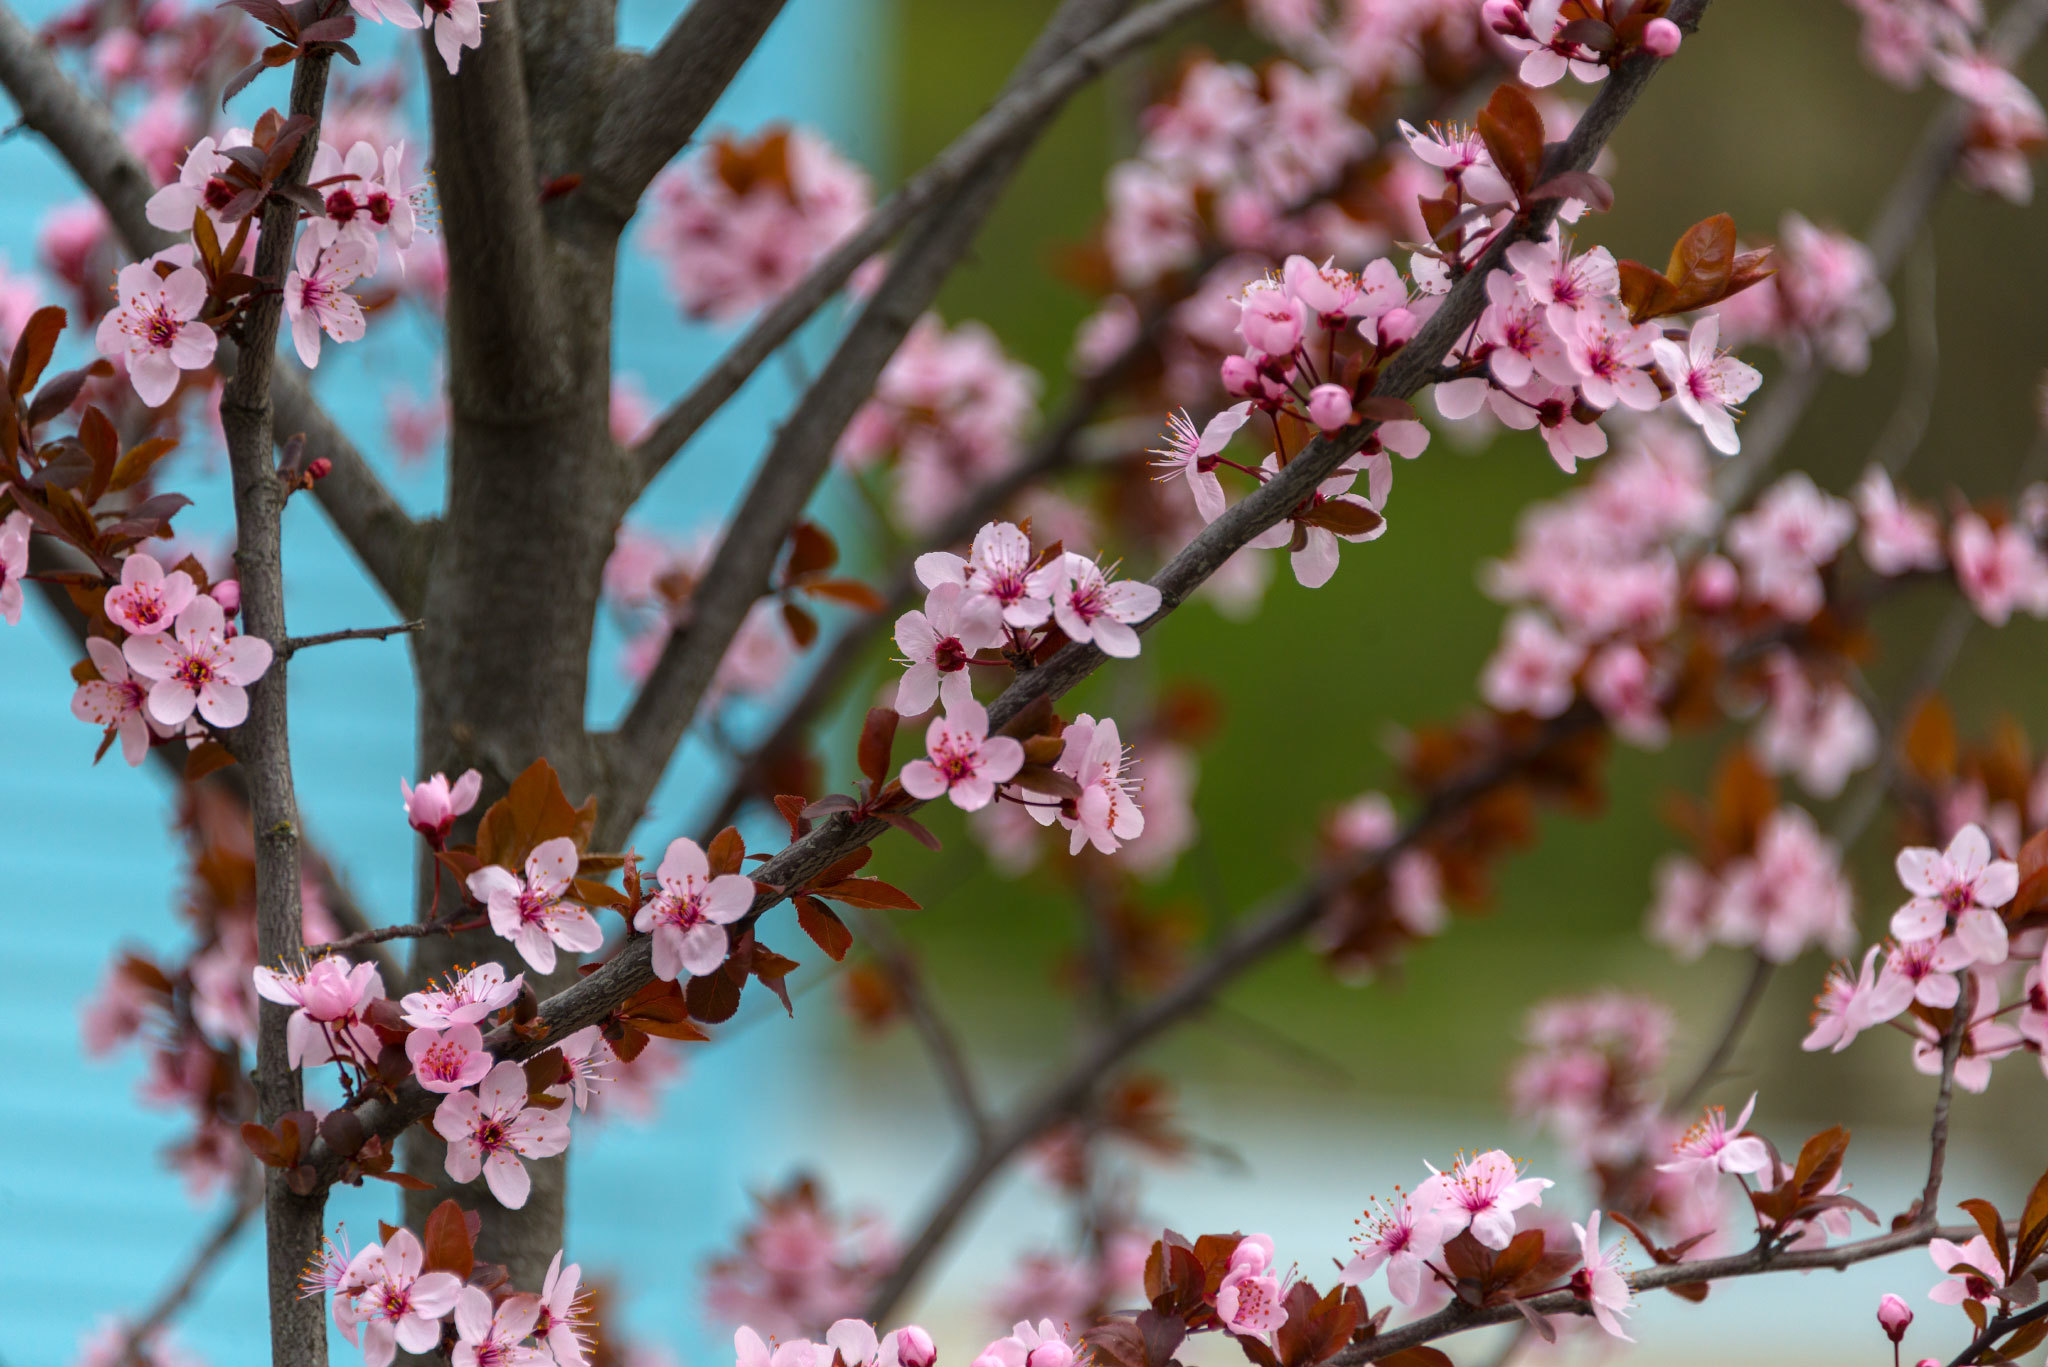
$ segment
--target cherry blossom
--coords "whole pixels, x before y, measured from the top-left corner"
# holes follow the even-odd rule
[[[1083,846],[1091,844],[1103,854],[1114,854],[1122,842],[1134,840],[1145,831],[1144,815],[1131,794],[1132,782],[1124,777],[1128,761],[1114,720],[1106,717],[1099,721],[1083,713],[1065,728],[1063,752],[1053,767],[1079,784],[1083,794],[1071,803],[1072,811],[1035,803],[1027,809],[1042,826],[1056,820],[1071,833],[1069,852],[1077,855]]]
[[[1846,963],[1835,963],[1828,971],[1810,1017],[1810,1030],[1801,1043],[1802,1050],[1813,1051],[1824,1049],[1839,1052],[1848,1047],[1861,1031],[1872,1025],[1870,1003],[1877,990],[1873,966],[1882,946],[1872,945],[1866,950],[1859,973],[1853,977]]]
[[[1001,609],[1003,622],[1013,628],[1028,629],[1043,625],[1051,615],[1051,604],[1033,588],[1031,569],[1033,558],[1029,536],[1009,522],[990,522],[977,531],[968,559],[944,551],[921,554],[915,562],[916,575],[929,591],[944,583],[953,583],[993,601]]]
[[[131,673],[119,649],[103,638],[91,637],[85,642],[88,655],[99,677],[79,684],[71,701],[72,714],[80,720],[108,729],[120,739],[123,758],[133,767],[145,760],[152,735],[158,732],[148,713],[149,687]]]
[[[26,514],[15,510],[0,522],[0,620],[10,625],[19,625],[24,603],[23,583],[28,572],[30,524]]]
[[[1953,927],[1956,939],[1975,961],[1993,966],[2005,962],[2008,940],[2005,922],[1996,910],[2011,900],[2018,888],[2018,867],[2012,860],[1993,860],[1990,840],[1979,826],[1970,823],[1957,832],[1944,852],[1919,846],[1902,849],[1896,859],[1898,875],[1913,898],[1892,917],[1891,932],[1902,941],[1937,938]]]
[[[1573,1292],[1590,1305],[1598,1326],[1611,1336],[1626,1342],[1635,1342],[1621,1325],[1631,1301],[1631,1292],[1627,1280],[1618,1269],[1620,1248],[1604,1253],[1600,1247],[1600,1210],[1593,1210],[1585,1225],[1572,1224],[1573,1233],[1580,1241],[1583,1266],[1573,1274],[1571,1281]]]
[[[228,224],[221,214],[236,193],[220,176],[230,163],[224,153],[232,147],[248,145],[248,131],[237,129],[222,135],[218,141],[212,136],[200,138],[185,156],[176,180],[154,192],[144,204],[145,216],[152,225],[174,234],[191,232],[196,216],[203,208],[219,230]]]
[[[1771,1162],[1770,1152],[1763,1140],[1747,1133],[1745,1128],[1756,1104],[1756,1095],[1752,1094],[1731,1128],[1720,1106],[1705,1107],[1703,1118],[1674,1145],[1674,1160],[1657,1165],[1660,1171],[1695,1175],[1709,1182],[1718,1174],[1744,1175],[1765,1170]]]
[[[2011,522],[1995,531],[1974,511],[1958,515],[1951,528],[1951,553],[1958,582],[1982,618],[1993,626],[2005,626],[2016,608],[2035,616],[2048,615],[2048,562],[2025,529]]]
[[[227,636],[224,613],[217,601],[208,595],[198,595],[178,615],[173,633],[129,637],[122,649],[131,672],[152,681],[149,697],[150,719],[168,728],[181,727],[196,712],[206,723],[223,729],[238,726],[247,718],[247,687],[265,674],[274,656],[269,642],[247,635]]]
[[[895,639],[910,665],[898,687],[895,710],[906,716],[920,715],[941,700],[948,707],[973,700],[968,663],[975,652],[998,645],[1003,639],[1001,611],[993,598],[969,592],[962,584],[942,582],[928,592],[924,609],[907,612],[896,622]]]
[[[527,1106],[528,1086],[523,1066],[510,1060],[493,1066],[475,1092],[461,1091],[448,1096],[434,1112],[433,1128],[447,1143],[445,1165],[448,1177],[459,1183],[473,1181],[481,1172],[493,1196],[509,1210],[524,1206],[530,1190],[530,1179],[521,1160],[559,1155],[570,1141],[567,1122],[560,1112]]]
[[[634,929],[652,935],[652,966],[657,977],[665,981],[709,973],[723,962],[730,946],[726,926],[744,916],[752,906],[756,893],[752,880],[737,874],[710,875],[708,857],[694,841],[682,837],[671,842],[657,871],[660,891],[635,912]]]
[[[1164,471],[1158,478],[1167,479],[1183,474],[1204,521],[1213,522],[1227,505],[1220,481],[1215,473],[1216,458],[1249,417],[1253,406],[1246,401],[1221,411],[1198,431],[1184,409],[1170,416],[1167,432],[1162,437],[1162,446],[1150,452],[1160,458],[1154,463]]]
[[[558,948],[579,954],[601,947],[603,932],[588,910],[561,899],[570,888],[581,860],[573,838],[557,837],[540,843],[529,853],[524,864],[525,880],[498,865],[488,865],[470,874],[465,883],[471,895],[486,905],[493,932],[511,941],[528,965],[542,974],[554,972]]]
[[[1159,610],[1161,593],[1148,583],[1130,580],[1111,582],[1099,563],[1073,552],[1067,552],[1032,576],[1032,591],[1052,603],[1053,619],[1071,640],[1091,643],[1113,658],[1135,658],[1140,652],[1139,637],[1132,627],[1147,620]]]
[[[1807,621],[1819,610],[1825,594],[1817,570],[1832,561],[1855,531],[1855,514],[1848,504],[1821,492],[1803,471],[1782,477],[1764,493],[1753,510],[1731,520],[1727,537],[1728,552],[1742,568],[1745,587],[1753,599],[1771,605],[1793,621]]]
[[[1980,965],[1971,971],[1975,986],[1975,998],[1954,1073],[1956,1084],[1977,1094],[1987,1090],[1993,1063],[2023,1047],[2026,1038],[2000,1019],[1999,986],[1996,977]],[[1916,1038],[1911,1053],[1913,1067],[1925,1076],[1939,1076],[1943,1068],[1945,1043],[1942,1031],[1915,1015],[1904,1022]]]
[[[524,974],[515,975],[508,981],[501,966],[487,961],[459,975],[450,975],[446,988],[432,986],[404,996],[400,1003],[406,1023],[418,1029],[447,1029],[454,1026],[477,1024],[515,1001],[524,987]]]
[[[1693,325],[1686,349],[1661,335],[1651,344],[1658,368],[1675,388],[1675,402],[1688,419],[1698,424],[1715,450],[1731,456],[1741,448],[1732,416],[1761,383],[1761,373],[1732,356],[1717,351],[1719,318],[1710,314]]]
[[[1945,1238],[1935,1237],[1928,1243],[1928,1252],[1936,1267],[1947,1278],[1929,1290],[1929,1298],[1938,1304],[1959,1305],[1972,1301],[1991,1309],[1996,1302],[1995,1292],[2009,1283],[2010,1271],[1984,1235],[1979,1234],[1960,1246]]]
[[[1780,653],[1766,662],[1771,701],[1754,736],[1756,754],[1769,771],[1793,773],[1808,792],[1821,799],[1838,796],[1850,775],[1878,758],[1879,738],[1876,724],[1859,698],[1841,683],[1833,680],[1817,688],[1789,653]]]
[[[375,246],[353,238],[340,238],[324,248],[315,233],[301,235],[296,248],[295,269],[288,274],[283,297],[297,354],[309,368],[318,365],[322,332],[339,343],[361,340],[367,325],[360,305],[346,288],[376,269]]]
[[[736,1367],[830,1367],[832,1350],[805,1339],[788,1340],[778,1343],[772,1352],[757,1333],[750,1327],[743,1326],[735,1332]]]
[[[121,582],[106,592],[105,607],[107,618],[134,636],[151,636],[169,629],[177,617],[197,596],[197,589],[189,575],[179,569],[166,574],[159,562],[147,553],[136,551],[123,558]]]
[[[1614,297],[1603,296],[1578,306],[1562,302],[1550,304],[1547,315],[1552,328],[1563,340],[1566,352],[1578,377],[1578,393],[1588,406],[1602,411],[1619,403],[1642,412],[1656,408],[1662,399],[1655,382],[1645,368],[1655,360],[1654,344],[1660,337],[1654,325],[1632,323],[1626,308]]]
[[[435,45],[450,75],[458,72],[462,50],[481,46],[483,21],[481,0],[425,0],[425,21],[431,25]],[[402,0],[372,0],[382,7],[399,4]]]
[[[493,1306],[491,1294],[477,1287],[465,1286],[458,1296],[453,1315],[459,1338],[451,1357],[452,1367],[536,1367],[554,1362],[549,1353],[537,1347],[522,1346],[537,1321],[541,1303],[531,1294],[511,1294]]]
[[[1932,514],[1899,498],[1885,469],[1872,465],[1855,488],[1854,499],[1862,526],[1859,543],[1864,560],[1880,575],[1893,576],[1914,570],[1939,568],[1945,560],[1939,523]]]
[[[1584,649],[1561,636],[1540,613],[1521,609],[1508,618],[1502,642],[1481,676],[1481,693],[1489,705],[1503,712],[1525,712],[1543,719],[1564,713],[1574,695],[1574,678],[1584,658]]]
[[[1531,301],[1546,308],[1560,304],[1574,312],[1595,306],[1600,300],[1618,297],[1620,284],[1618,264],[1605,247],[1595,247],[1574,256],[1568,245],[1555,230],[1543,242],[1517,242],[1507,249],[1505,259],[1516,280]],[[1570,332],[1560,332],[1559,337],[1569,341]],[[1557,317],[1546,312],[1546,320]]]
[[[422,15],[406,0],[350,0],[351,7],[364,18],[377,23],[388,21],[402,28],[418,28],[422,26]]]
[[[613,1080],[601,1070],[617,1060],[598,1026],[590,1026],[573,1033],[562,1041],[557,1050],[562,1060],[562,1073],[549,1090],[549,1095],[558,1095],[581,1111],[586,1109],[600,1087]]]
[[[255,991],[266,1000],[296,1008],[287,1024],[288,1058],[293,1067],[316,1066],[332,1061],[341,1053],[335,1045],[343,1045],[350,1057],[374,1060],[380,1048],[373,1031],[360,1022],[359,1009],[366,1001],[383,996],[382,979],[374,963],[351,965],[338,955],[327,955],[293,973],[256,966],[252,971]]]
[[[943,717],[934,718],[926,732],[928,759],[913,760],[904,766],[901,777],[904,789],[922,800],[946,796],[963,811],[978,811],[992,801],[998,786],[1014,777],[1025,761],[1022,743],[1004,736],[989,737],[987,710],[972,700],[948,708]]]
[[[1460,190],[1463,197],[1477,204],[1500,204],[1512,201],[1513,194],[1505,178],[1499,173],[1477,129],[1466,125],[1432,123],[1421,129],[1402,119],[1396,126],[1414,156],[1423,163],[1441,171],[1449,183]]]
[[[1447,1220],[1436,1209],[1412,1196],[1401,1197],[1393,1204],[1366,1211],[1371,1223],[1367,1232],[1354,1238],[1354,1255],[1340,1272],[1339,1280],[1346,1285],[1359,1285],[1384,1266],[1390,1294],[1401,1304],[1413,1307],[1420,1298],[1429,1263],[1441,1253]]]
[[[878,1340],[873,1327],[863,1320],[844,1318],[833,1323],[825,1335],[828,1344],[838,1355],[843,1367],[932,1367],[937,1355],[930,1333],[919,1326],[909,1325],[892,1331]]]
[[[385,1244],[368,1244],[351,1259],[334,1300],[333,1315],[350,1342],[355,1344],[359,1327],[366,1367],[388,1367],[401,1347],[411,1354],[434,1350],[441,1338],[440,1320],[454,1310],[463,1284],[451,1271],[423,1272],[424,1250],[410,1230],[395,1230]]]
[[[539,1298],[538,1314],[531,1330],[533,1336],[552,1359],[555,1367],[587,1367],[590,1343],[587,1331],[589,1327],[588,1304],[580,1288],[580,1264],[562,1265],[563,1252],[558,1251],[551,1260]]]
[[[481,1032],[473,1023],[440,1028],[417,1028],[406,1036],[405,1051],[421,1086],[430,1092],[449,1093],[461,1091],[477,1084],[489,1073],[492,1062],[490,1054],[484,1049]]]
[[[120,305],[101,319],[95,339],[100,353],[123,364],[139,398],[150,408],[164,404],[176,389],[181,371],[203,369],[211,364],[218,341],[212,329],[199,319],[209,295],[204,275],[192,265],[181,265],[160,277],[152,260],[123,266],[116,279]]]
[[[1468,1229],[1482,1245],[1497,1250],[1506,1249],[1514,1236],[1516,1223],[1514,1212],[1532,1205],[1541,1206],[1541,1192],[1555,1184],[1547,1179],[1521,1177],[1521,1167],[1503,1151],[1495,1149],[1475,1155],[1459,1155],[1448,1174],[1431,1167],[1432,1176],[1419,1185],[1412,1200],[1440,1215],[1445,1239]]]
[[[475,769],[468,769],[452,785],[445,774],[438,772],[414,787],[401,777],[401,793],[409,824],[423,835],[434,848],[440,848],[457,818],[473,808],[480,794],[481,774]]]
[[[1274,1334],[1287,1319],[1282,1281],[1270,1272],[1273,1246],[1269,1237],[1255,1234],[1244,1237],[1230,1256],[1227,1271],[1215,1296],[1217,1314],[1227,1332],[1271,1346]]]
[[[1047,1318],[1036,1323],[1020,1322],[1014,1326],[1011,1334],[993,1342],[974,1359],[975,1367],[1074,1367],[1081,1357],[1058,1326]]]
[[[1714,939],[1721,944],[1751,948],[1773,963],[1787,962],[1816,943],[1837,954],[1846,952],[1855,940],[1851,892],[1841,871],[1839,848],[1821,835],[1810,814],[1798,806],[1779,809],[1766,820],[1752,853],[1724,866],[1710,913]]]
[[[1900,1342],[1914,1318],[1913,1312],[1902,1298],[1894,1294],[1887,1293],[1881,1297],[1876,1315],[1880,1327],[1890,1340],[1896,1344]]]

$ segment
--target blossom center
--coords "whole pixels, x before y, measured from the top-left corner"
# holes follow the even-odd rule
[[[167,350],[175,341],[182,327],[181,322],[170,314],[166,306],[160,305],[143,319],[141,331],[144,339],[150,346]]]
[[[947,636],[939,639],[934,649],[933,663],[941,673],[957,672],[967,666],[969,657],[965,647],[957,637]]]

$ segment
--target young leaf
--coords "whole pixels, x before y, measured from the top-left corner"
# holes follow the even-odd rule
[[[1520,204],[1540,176],[1544,153],[1544,132],[1542,119],[1529,97],[1517,86],[1505,84],[1498,87],[1477,117],[1477,128],[1497,169],[1513,188]]]
[[[469,1219],[476,1219],[480,1230],[480,1217],[466,1214],[453,1200],[443,1200],[429,1216],[423,1229],[424,1269],[428,1271],[446,1271],[465,1281],[474,1269],[474,1233],[469,1224]]]
[[[825,952],[836,962],[842,961],[852,942],[852,934],[836,914],[822,902],[812,896],[799,896],[794,899],[800,928]]]
[[[888,778],[891,750],[900,715],[891,708],[874,708],[869,711],[863,725],[857,752],[860,771],[875,785],[880,786]]]

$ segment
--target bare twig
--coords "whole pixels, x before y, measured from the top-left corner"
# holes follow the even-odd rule
[[[415,620],[384,626],[341,630],[287,639],[280,650],[280,654],[289,656],[305,648],[352,640],[383,640],[395,635],[411,633],[422,630],[425,624],[423,620]]]
[[[1718,1076],[1731,1057],[1762,999],[1775,971],[1775,965],[1760,955],[1755,955],[1746,981],[1714,1046],[1672,1104],[1671,1111],[1681,1114],[1690,1111]]]
[[[1942,1061],[1938,1091],[1930,1131],[1930,1151],[1928,1175],[1918,1205],[1920,1223],[1932,1223],[1937,1217],[1939,1196],[1943,1181],[1956,1067],[1969,1031],[1976,1000],[1975,976],[1966,971],[1962,976],[1960,996],[1954,1008],[1954,1017],[1942,1043]]]
[[[305,953],[310,959],[329,954],[355,950],[361,947],[403,939],[416,939],[439,935],[452,935],[489,924],[485,918],[467,918],[450,917],[432,922],[368,928],[331,942],[307,947]]]
[[[1949,1367],[1968,1367],[1981,1361],[1984,1354],[2003,1336],[2048,1317],[2048,1302],[2044,1302],[2024,1311],[1994,1315],[1965,1349],[1950,1361]]]
[[[862,939],[869,945],[903,1005],[912,1026],[925,1047],[949,1101],[976,1147],[988,1143],[991,1121],[955,1031],[937,1009],[928,992],[920,968],[886,917],[859,911],[857,918]]]

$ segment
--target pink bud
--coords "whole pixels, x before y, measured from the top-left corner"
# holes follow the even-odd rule
[[[332,461],[325,457],[317,457],[305,467],[305,472],[309,480],[316,482],[326,477],[332,471]]]
[[[1703,609],[1713,611],[1725,609],[1735,604],[1739,591],[1739,575],[1732,563],[1719,555],[1708,555],[1699,562],[1692,577],[1691,593],[1696,604]]]
[[[937,1357],[936,1345],[929,1333],[920,1326],[908,1325],[895,1331],[897,1360],[902,1367],[933,1367]]]
[[[1260,394],[1261,388],[1257,368],[1249,358],[1241,355],[1230,355],[1223,360],[1220,367],[1220,379],[1227,393],[1236,398],[1246,398]]]
[[[1646,26],[1641,40],[1644,50],[1659,58],[1667,58],[1678,52],[1683,36],[1677,24],[1666,18],[1652,19]]]
[[[1485,0],[1482,10],[1482,20],[1491,30],[1509,34],[1519,34],[1524,28],[1521,7],[1513,0]]]
[[[1344,386],[1326,383],[1315,387],[1309,395],[1308,414],[1316,426],[1324,432],[1333,432],[1349,424],[1353,410],[1350,392]]]
[[[1876,1314],[1878,1323],[1893,1343],[1899,1343],[1914,1317],[1913,1312],[1905,1301],[1897,1295],[1888,1293],[1881,1298]]]
[[[239,610],[241,599],[238,580],[227,579],[210,586],[209,593],[220,606],[224,614],[232,616]]]
[[[1411,339],[1420,328],[1420,321],[1410,309],[1398,306],[1379,318],[1377,322],[1377,333],[1381,347],[1388,348],[1404,344]]]

